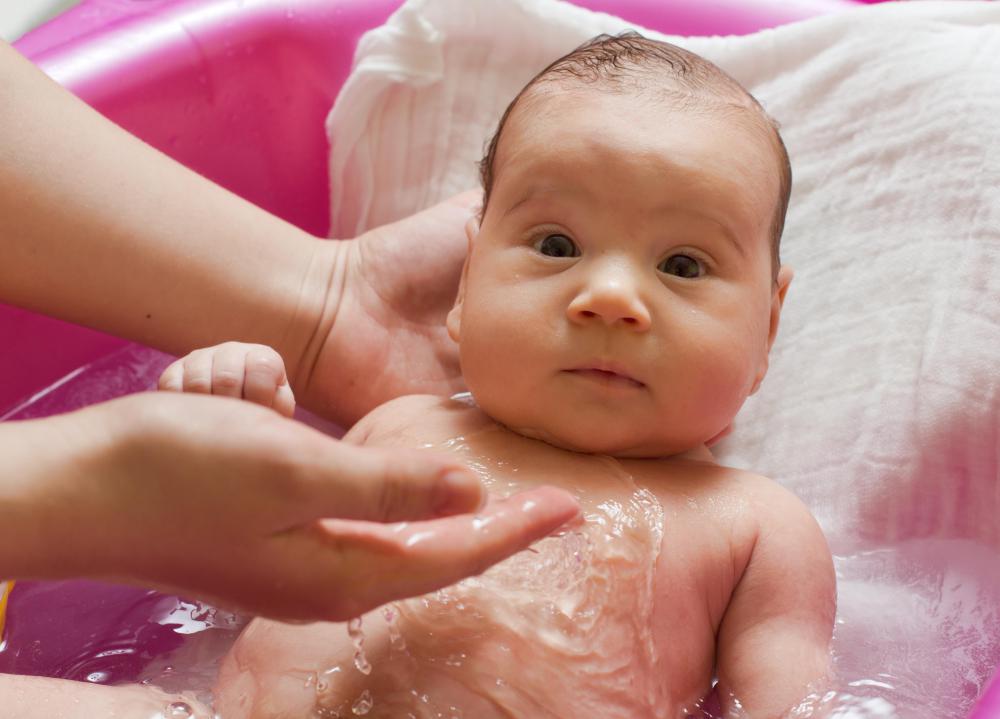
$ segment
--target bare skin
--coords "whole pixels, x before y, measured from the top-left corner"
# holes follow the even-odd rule
[[[823,535],[799,500],[763,477],[718,466],[704,448],[665,460],[618,460],[566,452],[501,428],[474,406],[428,397],[409,397],[387,404],[360,424],[349,439],[377,446],[447,445],[465,462],[487,468],[494,487],[524,489],[543,481],[573,492],[587,515],[623,493],[619,471],[656,496],[663,513],[662,534],[653,571],[652,603],[645,608],[627,598],[642,590],[630,581],[644,576],[642,567],[617,568],[618,583],[612,585],[623,613],[600,607],[602,623],[567,653],[560,650],[561,635],[550,643],[530,604],[513,621],[491,611],[517,605],[525,577],[503,563],[486,574],[497,576],[488,595],[453,588],[443,592],[456,598],[447,609],[415,599],[395,605],[405,652],[379,610],[364,616],[365,654],[373,669],[367,677],[354,667],[354,649],[344,624],[317,624],[295,627],[258,619],[243,633],[220,674],[217,707],[226,718],[307,717],[315,707],[340,710],[343,717],[366,689],[374,701],[370,717],[433,716],[456,706],[463,716],[490,717],[529,716],[651,716],[676,717],[706,694],[717,666],[723,691],[737,695],[751,716],[777,716],[807,693],[809,684],[825,674],[828,660],[826,648],[834,609],[832,568]],[[558,552],[560,539],[548,539],[529,558],[545,567],[545,554]],[[592,591],[616,578],[602,573],[596,556]],[[532,587],[542,597],[559,596],[557,577],[549,588]],[[518,620],[536,631],[522,635],[508,628]],[[609,663],[622,668],[605,678],[597,669]],[[654,651],[646,657],[638,648],[651,639]],[[469,615],[476,612],[477,635],[469,632]],[[651,536],[654,526],[638,527],[638,536]],[[430,701],[417,701],[409,691],[415,688]],[[570,615],[567,622],[583,623],[582,615]],[[623,696],[618,689],[623,683],[633,688]],[[755,676],[746,676],[743,666],[753,666]],[[796,656],[794,666],[781,659]]]
[[[581,576],[560,574],[568,539],[552,538],[476,578],[433,595],[396,604],[404,649],[377,612],[365,617],[370,675],[356,670],[345,626],[331,623],[295,628],[255,621],[241,637],[219,680],[220,707],[233,717],[349,716],[354,702],[371,700],[370,716],[678,716],[707,692],[714,672],[726,716],[781,717],[827,679],[835,602],[833,562],[818,526],[798,499],[765,478],[717,465],[706,447],[764,378],[791,272],[772,268],[767,230],[777,184],[770,146],[749,124],[659,110],[642,98],[581,92],[552,95],[529,121],[516,114],[498,151],[498,180],[481,226],[468,224],[470,251],[456,305],[447,318],[476,406],[424,397],[403,398],[375,410],[347,436],[365,445],[448,450],[477,470],[492,492],[501,494],[545,481],[575,493],[587,520],[580,531],[589,546]],[[631,507],[619,532],[613,507]],[[384,533],[388,528],[353,527],[360,535]],[[651,495],[662,514],[642,510]],[[623,112],[630,123],[613,122]]]
[[[382,401],[410,391],[449,392],[461,386],[456,351],[444,327],[466,249],[461,229],[476,196],[460,196],[409,219],[342,243],[312,237],[189,171],[118,128],[57,85],[6,44],[0,45],[0,235],[3,241],[0,294],[2,300],[180,353],[232,337],[267,343],[272,362],[266,367],[251,357],[220,358],[215,385],[185,386],[186,391],[245,397],[289,415],[294,397],[346,427]],[[285,569],[263,572],[259,557],[234,552],[224,567],[198,567],[179,543],[164,544],[153,564],[151,526],[175,529],[177,508],[169,499],[195,493],[214,500],[183,507],[190,546],[241,547],[248,534],[278,532],[326,516],[429,519],[467,512],[481,505],[484,491],[464,469],[425,455],[366,453],[247,405],[191,404],[193,398],[143,397],[45,421],[7,424],[0,428],[0,525],[19,538],[36,538],[28,547],[0,541],[0,577],[118,576],[127,581],[144,580],[276,617],[309,619],[352,611],[385,595],[357,596],[360,605],[337,609],[330,592],[352,605],[329,562],[380,566],[370,558],[386,548],[354,548],[354,558],[339,557],[336,546],[327,546],[323,559],[314,556],[322,536],[305,541],[296,560],[293,541],[271,559]],[[411,579],[418,594],[434,581],[453,582],[456,570],[514,552],[556,527],[548,517],[524,515],[490,551],[456,542],[469,550],[430,558],[438,568],[411,562],[415,573],[392,571],[385,591],[396,594]],[[54,551],[103,542],[111,532],[129,540],[108,546],[134,550],[127,568],[105,546],[85,560]],[[327,587],[318,592],[301,568],[327,565]],[[241,374],[246,365],[261,365],[258,395]],[[572,501],[552,495],[556,515],[573,516]],[[145,506],[145,517],[125,511],[106,521],[112,507]],[[262,590],[262,579],[276,583],[286,570],[285,591]],[[419,261],[395,261],[413,244],[420,246]],[[54,506],[63,510],[57,521],[37,522]],[[239,532],[222,537],[224,518]],[[275,372],[285,390],[274,395]]]
[[[453,301],[465,253],[462,227],[479,195],[462,195],[416,216],[347,241],[333,242],[309,235],[184,168],[111,123],[57,85],[6,44],[0,42],[0,66],[5,74],[0,90],[0,214],[5,259],[0,265],[0,296],[5,302],[108,332],[178,355],[231,339],[268,345],[281,354],[300,404],[346,427],[379,404],[407,392],[449,393],[462,387],[457,354],[442,325]]]
[[[0,42],[0,234],[0,300],[178,353],[234,337],[277,347],[300,401],[346,427],[381,402],[408,391],[448,392],[460,387],[457,354],[442,325],[455,291],[465,250],[461,229],[474,197],[460,197],[411,219],[344,243],[312,237],[189,171],[118,128],[46,77],[5,43]],[[80,576],[146,584],[285,619],[343,618],[396,597],[448,584],[522,548],[576,514],[575,503],[564,494],[544,491],[534,512],[508,507],[499,532],[487,541],[466,541],[470,516],[459,516],[480,506],[484,490],[464,469],[424,453],[387,454],[350,447],[257,407],[213,398],[145,396],[116,401],[64,416],[0,426],[0,577],[6,579]],[[128,701],[108,689],[0,676],[0,705],[17,716],[123,715]],[[331,515],[383,521],[406,517],[429,520],[450,541],[409,550],[405,536],[376,544],[339,536],[317,520]],[[387,263],[410,242],[421,246],[421,263]],[[361,567],[385,579],[362,586],[343,580]],[[94,709],[106,698],[113,703],[104,713]]]
[[[470,248],[457,301],[447,316],[447,333],[459,344],[462,369],[478,408],[418,396],[385,405],[351,431],[350,440],[368,445],[453,451],[500,495],[544,482],[571,489],[585,509],[585,522],[562,538],[549,538],[536,554],[516,555],[508,564],[437,594],[403,603],[399,625],[411,654],[394,657],[391,632],[375,628],[369,636],[371,675],[355,671],[342,624],[299,627],[258,622],[248,628],[220,678],[218,692],[224,717],[306,717],[315,707],[334,716],[371,691],[373,717],[453,710],[468,716],[674,716],[702,696],[716,672],[726,713],[778,718],[827,675],[834,602],[832,560],[817,526],[799,502],[765,478],[716,466],[704,444],[724,431],[741,405],[763,380],[791,273],[771,265],[768,235],[778,184],[772,146],[736,112],[715,116],[671,110],[646,96],[580,91],[543,94],[530,114],[515,112],[496,155],[496,187],[480,227],[468,226]],[[398,246],[357,242],[313,282],[311,271],[278,275],[299,277],[296,307],[316,307],[304,333],[268,314],[252,339],[288,358],[290,383],[308,406],[319,407],[335,385],[324,383],[362,322],[340,323],[343,317],[379,319],[367,302],[390,307],[399,296],[372,281],[346,282],[380,261],[399,267]],[[322,529],[373,547],[412,527],[327,520]],[[577,554],[558,550],[580,533],[594,550],[579,576],[548,571]],[[427,334],[445,339],[427,320],[439,316],[440,303],[420,304],[406,324],[426,349]],[[449,384],[444,353],[414,355],[437,392]],[[387,366],[386,388],[409,358],[385,347],[366,356]],[[433,530],[410,536],[410,547],[455,542]],[[498,525],[470,519],[469,537]],[[167,332],[190,342],[197,335],[178,326]],[[373,323],[373,338],[387,336],[383,321]],[[373,575],[360,571],[357,581],[368,587]],[[550,576],[570,583],[544,586]],[[278,379],[269,406],[277,406]],[[379,383],[367,397],[385,394]],[[343,287],[356,301],[343,303]]]

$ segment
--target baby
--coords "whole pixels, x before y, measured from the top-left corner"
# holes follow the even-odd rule
[[[481,218],[468,224],[469,253],[447,331],[458,344],[468,397],[407,396],[384,404],[353,427],[344,439],[361,444],[425,448],[458,454],[497,496],[542,483],[567,488],[584,507],[578,523],[482,574],[431,595],[395,603],[354,623],[293,626],[255,619],[221,668],[216,708],[224,719],[279,717],[674,717],[694,715],[716,678],[724,716],[779,717],[827,678],[836,584],[828,547],[814,519],[795,497],[767,478],[718,465],[707,447],[725,432],[742,404],[762,384],[791,273],[777,258],[791,181],[787,153],[771,119],[739,84],[709,62],[679,48],[631,34],[597,38],[550,65],[528,84],[506,110],[481,166],[484,193]],[[213,352],[235,352],[232,343],[167,368],[164,385],[210,384]],[[275,381],[257,400],[289,409],[288,389]],[[244,353],[247,377],[258,363],[279,361],[259,351]],[[354,522],[353,532],[382,531]]]

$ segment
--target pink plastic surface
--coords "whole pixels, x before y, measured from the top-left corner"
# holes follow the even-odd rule
[[[84,0],[79,6],[20,40],[17,49],[103,114],[172,157],[266,209],[320,236],[327,232],[328,194],[323,120],[349,70],[356,41],[363,32],[385,21],[401,0]],[[31,594],[33,605],[51,608],[12,618],[11,629],[23,632],[23,642],[38,640],[45,651],[12,663],[13,652],[0,653],[0,670],[82,678],[93,669],[76,663],[67,632],[86,625],[92,638],[115,629],[133,637],[145,630],[141,618],[113,615],[116,605],[131,613],[135,604],[156,600],[143,592],[88,584],[49,595],[43,586],[18,586],[22,598]],[[95,332],[0,304],[0,416],[26,398],[82,364],[106,357],[125,342]],[[676,34],[734,34],[745,33],[852,6],[851,0],[575,0],[580,6],[611,12],[641,25]],[[140,643],[145,649],[128,657],[135,664],[174,647],[177,637],[158,629]],[[1000,685],[994,685],[982,698],[974,719],[1000,718]],[[81,607],[99,608],[88,621],[71,621]],[[137,671],[131,664],[117,669],[119,679],[127,679]],[[68,409],[55,403],[51,411]]]

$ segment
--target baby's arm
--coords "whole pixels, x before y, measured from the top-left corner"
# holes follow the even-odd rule
[[[784,716],[812,691],[823,691],[823,685],[830,677],[829,652],[836,607],[835,573],[827,543],[817,523],[805,507],[795,496],[776,485],[770,485],[757,496],[754,506],[760,517],[758,534],[747,565],[731,599],[719,631],[717,657],[720,696],[725,716],[743,716],[734,703],[738,701],[750,719],[773,719]]]
[[[226,343],[196,350],[168,366],[159,378],[159,389],[226,396],[245,399],[274,409],[284,416],[293,416],[295,400],[288,381],[282,357],[273,349],[264,345],[235,342]]]

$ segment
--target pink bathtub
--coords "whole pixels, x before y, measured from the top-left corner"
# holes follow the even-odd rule
[[[383,22],[402,0],[84,0],[79,6],[20,40],[18,49],[100,112],[167,154],[249,200],[315,234],[326,235],[329,194],[323,121],[349,68],[356,41],[364,31]],[[150,592],[75,582],[71,592],[26,582],[14,592],[6,651],[0,651],[0,670],[95,681],[135,679],[143,665],[177,646],[180,640],[165,624],[148,624],[148,613],[162,610],[164,598]],[[74,368],[96,360],[115,363],[107,357],[124,346],[126,341],[0,304],[0,378],[0,417]],[[852,0],[575,0],[576,4],[606,11],[666,32],[690,35],[744,33],[852,6]],[[110,664],[74,663],[71,644],[127,635],[134,651],[108,654]],[[996,684],[982,697],[974,719],[1000,716],[1000,685]],[[56,401],[41,413],[66,409]]]

